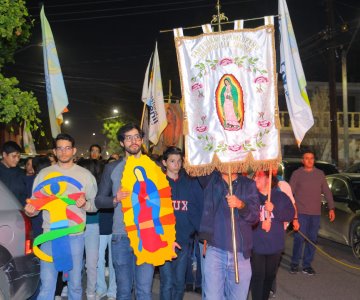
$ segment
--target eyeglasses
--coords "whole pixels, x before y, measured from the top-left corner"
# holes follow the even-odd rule
[[[67,152],[72,150],[74,148],[70,146],[66,146],[64,147],[56,147],[56,151],[62,152],[66,151]]]
[[[125,141],[127,142],[132,141],[138,141],[142,139],[142,137],[138,134],[134,134],[136,135],[125,135],[124,140]]]

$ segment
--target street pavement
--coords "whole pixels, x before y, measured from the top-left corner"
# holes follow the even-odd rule
[[[274,300],[360,300],[360,260],[356,259],[353,255],[350,247],[335,243],[325,239],[319,238],[318,245],[321,249],[338,261],[329,258],[322,255],[317,250],[314,261],[312,265],[316,272],[314,276],[305,275],[301,271],[297,274],[289,274],[289,268],[292,250],[292,245],[293,239],[292,234],[288,234],[286,238],[286,246],[277,276],[277,288]],[[155,274],[153,286],[153,300],[159,300],[159,289],[160,283],[158,274]],[[200,295],[193,292],[185,292],[184,300],[197,300],[202,299]],[[352,269],[341,264],[342,263],[349,264],[359,269]],[[252,300],[250,294],[248,300]],[[86,300],[85,295],[82,299]],[[106,300],[105,296],[102,300]]]

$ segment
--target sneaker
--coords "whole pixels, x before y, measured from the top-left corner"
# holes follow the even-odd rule
[[[315,275],[315,273],[316,273],[312,267],[305,267],[307,268],[303,268],[302,273],[309,275]]]
[[[68,295],[68,289],[67,285],[65,285],[62,290],[61,295],[61,297],[67,297]]]
[[[297,274],[299,271],[298,265],[291,265],[290,268],[290,273],[293,274]]]

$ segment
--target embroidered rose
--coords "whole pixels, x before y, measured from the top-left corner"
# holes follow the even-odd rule
[[[194,83],[191,88],[192,90],[193,91],[198,90],[204,87],[202,85],[201,83]]]
[[[219,61],[219,65],[224,66],[228,65],[233,63],[233,60],[230,58],[224,58]]]
[[[271,123],[270,121],[264,120],[260,120],[259,122],[258,120],[258,125],[265,128],[266,127],[270,127]]]
[[[208,128],[206,125],[198,125],[200,126],[196,126],[195,129],[197,132],[202,133],[206,132]]]
[[[233,145],[229,145],[228,148],[230,151],[236,152],[241,150],[242,148],[242,146],[240,145],[236,145],[237,144]]]

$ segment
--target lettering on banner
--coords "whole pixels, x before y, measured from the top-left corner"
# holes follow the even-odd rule
[[[151,99],[149,101],[148,108],[149,106],[150,123],[152,125],[153,125],[159,122],[158,118],[158,113],[155,107],[155,102],[152,96]]]

